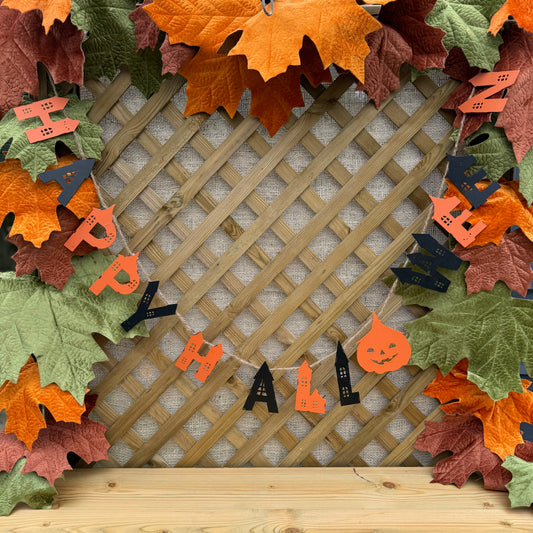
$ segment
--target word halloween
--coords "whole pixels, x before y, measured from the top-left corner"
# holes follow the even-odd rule
[[[402,283],[409,283],[440,292],[446,292],[450,284],[449,280],[436,269],[440,267],[457,271],[463,261],[429,235],[413,234],[415,240],[421,249],[426,250],[426,254],[418,253],[408,254],[408,259],[423,272],[409,268],[391,268],[394,273]],[[515,83],[520,70],[491,73],[480,73],[469,81],[474,87],[492,86],[463,103],[459,108],[464,113],[502,112],[508,100],[504,98],[494,99],[489,98]],[[476,158],[472,156],[457,157],[447,153],[449,165],[446,177],[451,181],[470,203],[473,209],[480,207],[501,187],[496,181],[481,191],[475,185],[487,176],[486,171],[482,169],[468,177],[466,173],[476,162]],[[460,199],[454,196],[447,198],[430,197],[434,206],[433,219],[450,234],[464,247],[468,247],[487,226],[482,220],[467,229],[464,224],[471,215],[471,211],[465,209],[457,217],[451,214],[460,203]]]

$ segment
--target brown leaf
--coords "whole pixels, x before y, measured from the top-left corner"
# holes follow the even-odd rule
[[[38,438],[34,443],[31,451],[13,435],[0,432],[0,471],[10,472],[19,458],[26,457],[27,459],[22,473],[35,472],[40,476],[46,478],[52,486],[65,470],[73,470],[67,459],[69,452],[74,452],[88,463],[105,459],[110,446],[105,437],[107,427],[103,424],[92,420],[84,415],[79,423],[49,421],[46,428],[40,430]]]
[[[63,23],[68,16],[72,7],[72,0],[3,0],[1,4],[10,8],[15,9],[23,13],[37,9],[42,12],[43,19],[42,23],[47,33],[56,19]]]
[[[197,52],[198,48],[185,45],[181,43],[171,45],[169,41],[168,35],[166,35],[163,43],[160,48],[162,59],[162,74],[170,73],[170,74],[174,75],[192,59]]]
[[[84,57],[81,46],[84,33],[78,29],[68,20],[63,23],[56,22],[46,34],[42,24],[42,12],[35,10],[24,13],[4,6],[0,6],[0,34],[2,38],[2,53],[0,61],[0,115],[4,115],[9,109],[20,104],[24,92],[38,96],[38,86],[37,63],[42,62],[47,68],[56,84],[62,81],[83,85],[83,69]]]
[[[426,17],[432,10],[437,0],[396,0],[395,2],[389,3],[381,8],[378,18],[379,21],[395,29],[402,37],[412,50],[412,58],[410,62],[414,67],[421,71],[430,68],[442,68],[448,54],[441,40],[445,34],[443,30],[428,25],[425,21]]]
[[[38,405],[44,405],[50,412],[56,421],[63,421],[80,423],[81,414],[85,411],[85,405],[79,405],[70,393],[62,390],[54,383],[41,387],[38,366],[31,358],[21,369],[17,383],[6,381],[0,388],[0,410],[6,409],[6,433],[13,433],[31,450],[33,444],[42,428],[47,426]]]
[[[480,472],[483,476],[485,489],[493,490],[506,491],[505,485],[511,480],[511,473],[501,466],[502,460],[483,445],[483,429],[482,422],[470,413],[462,415],[446,415],[443,422],[425,422],[426,428],[424,432],[417,437],[414,447],[422,451],[427,451],[434,456],[446,451],[450,451],[454,454],[438,462],[433,471],[434,478],[432,482],[437,482],[444,485],[453,484],[461,488],[473,473]],[[515,455],[528,461],[533,461],[533,443],[526,442],[516,447]]]
[[[463,358],[445,377],[438,369],[436,378],[427,387],[424,394],[437,399],[442,403],[441,408],[446,414],[461,414],[472,413],[483,422],[484,445],[499,456],[503,460],[507,456],[513,454],[516,446],[524,442],[521,436],[520,426],[522,422],[533,423],[533,393],[527,390],[530,382],[522,379],[523,393],[509,392],[508,397],[497,401],[492,400],[488,394],[480,390],[478,386],[467,379],[468,365],[468,360]]]
[[[496,125],[505,129],[507,137],[511,142],[518,162],[520,162],[533,145],[533,34],[512,24],[504,34],[504,43],[500,48],[500,60],[495,67],[494,71],[520,70],[518,78],[514,84],[508,89],[507,96],[508,100],[503,111],[499,114]]]
[[[533,261],[533,243],[525,236],[521,230],[517,229],[511,233],[505,233],[499,245],[491,243],[481,246],[474,246],[467,249],[457,244],[453,252],[464,261],[468,261],[470,265],[465,274],[468,295],[482,290],[491,291],[497,281],[501,280],[513,291],[525,296],[533,280],[533,271],[530,266]]]
[[[61,227],[61,231],[55,231],[50,234],[50,238],[42,244],[40,248],[35,247],[31,242],[25,241],[21,235],[15,235],[7,238],[8,241],[16,245],[19,250],[12,256],[16,263],[16,276],[31,274],[35,269],[39,270],[41,280],[52,285],[61,290],[75,270],[72,264],[71,260],[74,255],[79,256],[87,255],[96,249],[85,242],[83,242],[72,252],[64,246],[69,237],[75,232],[81,222],[76,216],[67,209],[61,206],[56,213]]]
[[[130,13],[129,18],[135,23],[135,34],[137,46],[137,51],[148,47],[155,51],[157,45],[160,31],[157,25],[143,8],[144,7],[151,4],[154,0],[144,0],[143,3]]]

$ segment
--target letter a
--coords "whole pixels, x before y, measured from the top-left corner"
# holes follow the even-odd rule
[[[481,73],[469,80],[474,87],[487,86],[492,86],[466,101],[457,108],[464,113],[481,113],[502,112],[507,102],[507,98],[495,99],[490,99],[489,97],[514,84],[520,71],[519,70]]]
[[[475,186],[477,182],[486,177],[486,172],[482,169],[471,176],[466,175],[467,170],[476,163],[476,158],[472,156],[456,157],[448,153],[449,167],[447,178],[452,182],[471,204],[473,208],[477,208],[486,202],[488,198],[498,190],[501,186],[495,181],[482,190],[479,189]]]
[[[463,210],[456,218],[450,213],[461,203],[458,197],[443,198],[430,197],[434,205],[434,213],[432,218],[454,237],[463,247],[466,247],[474,242],[475,238],[486,228],[486,224],[481,220],[467,230],[463,225],[472,214],[469,210]]]
[[[278,413],[278,409],[273,384],[273,377],[266,362],[264,362],[254,377],[254,381],[249,394],[243,407],[244,410],[252,410],[254,406],[255,402],[262,402],[267,404],[268,412],[273,413]]]
[[[206,356],[201,356],[198,351],[204,342],[202,332],[199,332],[190,338],[185,348],[176,361],[175,365],[181,370],[186,371],[194,359],[201,364],[194,377],[195,377],[204,383],[216,364],[223,354],[222,345],[218,344],[210,349]]]
[[[137,311],[121,324],[122,328],[126,331],[130,331],[134,327],[140,322],[146,319],[174,315],[177,308],[177,304],[173,304],[151,309],[149,307],[155,294],[157,291],[159,285],[159,281],[150,281],[140,301]]]
[[[30,129],[25,132],[29,142],[34,143],[50,138],[56,137],[63,134],[73,132],[77,127],[80,121],[67,118],[62,120],[54,121],[51,119],[50,114],[55,111],[59,111],[63,110],[69,101],[69,99],[56,96],[47,99],[38,101],[28,105],[20,106],[13,109],[19,122],[30,118],[39,117],[43,123],[43,126]]]
[[[413,236],[420,247],[433,255],[418,253],[408,254],[407,256],[410,261],[428,274],[426,275],[422,274],[410,268],[393,268],[391,269],[402,283],[409,283],[440,292],[446,292],[451,282],[443,275],[437,271],[437,267],[440,267],[452,270],[458,270],[462,263],[461,259],[446,248],[438,243],[434,238],[426,234],[413,234]]]
[[[131,256],[125,257],[119,254],[116,259],[88,289],[97,296],[107,286],[111,287],[114,291],[124,295],[130,294],[138,287],[140,280],[137,268],[137,260],[139,252]],[[118,282],[115,277],[121,271],[126,272],[129,276],[129,281],[123,284]]]
[[[108,208],[103,210],[94,207],[89,215],[63,245],[71,251],[75,250],[79,244],[83,241],[96,248],[100,249],[109,247],[114,241],[116,237],[116,230],[112,215],[114,204]],[[105,237],[98,238],[91,234],[92,229],[98,224],[102,225],[106,233]]]
[[[38,176],[44,184],[52,181],[56,181],[62,189],[62,191],[57,198],[62,205],[66,206],[81,185],[90,175],[96,159],[87,159],[85,160],[78,160],[69,165],[64,166],[39,174]]]

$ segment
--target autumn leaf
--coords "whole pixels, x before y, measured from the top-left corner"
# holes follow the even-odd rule
[[[495,181],[499,179],[508,171],[516,167],[519,171],[519,191],[530,206],[533,202],[533,147],[529,151],[519,164],[503,128],[497,128],[491,122],[482,125],[477,132],[466,139],[465,151],[476,158],[476,162],[469,170],[470,175],[481,169],[485,170],[488,179]]]
[[[81,48],[83,33],[68,21],[54,24],[47,35],[42,26],[42,14],[36,10],[25,13],[1,5],[0,10],[0,34],[2,38],[2,58],[0,62],[0,117],[12,108],[19,105],[25,92],[37,97],[39,85],[37,70],[37,62],[43,63],[50,73],[55,83],[64,81],[83,85],[83,67],[84,57]]]
[[[237,43],[230,51],[229,55],[246,55],[249,70],[257,70],[265,81],[287,71],[288,67],[301,65],[299,51],[305,35],[316,45],[323,65],[327,67],[334,63],[345,70],[349,70],[364,82],[364,60],[369,51],[364,35],[381,28],[380,24],[360,6],[351,0],[315,0],[311,3],[306,0],[287,0],[276,5],[276,16],[264,17],[260,3],[249,0],[198,0],[194,2],[182,2],[178,0],[157,0],[144,8],[163,31],[167,32],[171,43],[182,43],[192,46],[198,46],[205,52],[217,52],[227,37],[237,31],[243,31]]]
[[[501,48],[501,59],[495,67],[495,71],[521,70],[517,79],[507,92],[507,102],[504,109],[498,116],[496,126],[504,128],[508,139],[512,144],[518,163],[523,159],[533,145],[533,34],[515,26],[511,25],[504,35],[504,44]]]
[[[137,51],[148,47],[155,51],[159,43],[160,31],[158,26],[150,17],[143,7],[152,3],[154,0],[146,0],[141,4],[128,16],[135,23],[135,34],[137,46]],[[160,47],[162,63],[162,74],[170,73],[174,75],[193,57],[198,48],[188,46],[181,43],[171,45],[166,34],[164,40]]]
[[[52,504],[53,499],[57,492],[54,487],[49,485],[47,481],[33,472],[25,474],[20,474],[24,467],[26,460],[22,458],[18,460],[11,472],[0,472],[0,516],[8,516],[14,508],[19,502],[23,502],[35,509],[50,509]]]
[[[433,9],[426,19],[427,24],[444,30],[446,34],[442,40],[448,51],[457,46],[463,50],[470,65],[491,71],[499,59],[498,47],[502,42],[501,37],[488,34],[491,17],[501,5],[504,0],[437,0]]]
[[[406,324],[412,351],[410,363],[425,369],[434,363],[445,375],[463,358],[469,359],[468,378],[495,401],[506,397],[510,391],[519,392],[523,391],[519,368],[521,360],[530,376],[533,369],[533,323],[531,319],[533,311],[533,301],[511,298],[509,287],[498,281],[491,292],[467,293],[464,277],[466,263],[457,271],[446,270],[444,275],[451,281],[447,293],[440,293],[414,285],[402,284],[396,290],[403,298],[404,305],[416,304],[433,309],[427,315]]]
[[[529,240],[533,241],[533,207],[528,207],[527,202],[519,192],[519,183],[515,181],[500,183],[501,187],[489,197],[483,205],[473,210],[468,222],[473,225],[482,220],[487,226],[476,238],[474,242],[468,248],[475,246],[482,246],[491,242],[498,245],[509,227],[516,225],[520,227]],[[448,183],[448,189],[445,194],[446,198],[453,196],[458,197],[461,201],[457,209],[470,209],[471,205],[453,184]],[[476,184],[479,190],[483,190],[491,183],[487,180],[482,180]]]
[[[115,259],[113,255],[105,256],[100,252],[94,252],[84,257],[74,257],[72,261],[75,271],[61,291],[32,276],[15,277],[15,272],[0,273],[0,382],[9,381],[16,383],[20,369],[26,362],[30,354],[34,354],[38,362],[42,387],[54,382],[63,390],[69,391],[78,402],[82,403],[87,384],[94,376],[92,367],[95,362],[106,360],[106,355],[92,337],[92,333],[99,333],[115,343],[122,339],[148,334],[143,323],[126,333],[120,323],[136,311],[140,294],[121,295],[107,287],[98,297],[87,289]]]
[[[442,403],[441,408],[446,414],[461,414],[472,413],[483,422],[484,445],[503,459],[507,456],[513,454],[516,446],[524,442],[521,436],[520,426],[522,422],[533,423],[533,392],[528,391],[529,381],[522,379],[523,393],[510,392],[507,398],[496,401],[492,400],[488,395],[467,379],[468,361],[464,358],[445,376],[437,369],[437,376],[427,387],[424,394],[437,399]]]
[[[46,427],[45,420],[39,408],[40,405],[44,405],[52,415],[56,421],[75,422],[79,424],[81,415],[85,410],[85,406],[76,402],[72,395],[62,390],[54,383],[41,387],[38,365],[31,359],[22,367],[16,383],[6,381],[0,388],[0,410],[6,409],[6,420],[5,433],[15,433],[18,440],[22,441],[31,452],[33,443],[37,438],[40,430]]]
[[[18,459],[22,457],[27,458],[22,474],[33,472],[46,479],[52,486],[65,470],[73,470],[67,459],[68,453],[74,452],[88,463],[105,459],[110,445],[104,435],[108,428],[103,424],[92,420],[82,415],[80,423],[49,421],[46,428],[40,431],[31,451],[21,442],[12,435],[0,431],[0,470],[10,472]]]
[[[483,290],[491,291],[497,281],[501,280],[512,290],[525,297],[533,279],[533,271],[530,266],[533,261],[533,243],[525,236],[521,230],[517,229],[511,233],[505,233],[499,245],[491,243],[481,246],[474,246],[470,248],[464,248],[458,243],[453,251],[461,259],[470,263],[465,275],[468,295]]]
[[[5,157],[13,159],[20,159],[22,168],[26,169],[35,181],[37,175],[45,171],[49,165],[58,164],[55,149],[57,143],[61,142],[80,158],[92,158],[99,159],[104,145],[100,137],[103,130],[99,125],[92,122],[86,116],[94,102],[90,100],[81,101],[74,95],[68,95],[69,101],[63,111],[57,111],[50,114],[52,120],[60,120],[68,117],[80,121],[74,133],[68,133],[32,144],[28,140],[25,130],[42,126],[42,123],[38,117],[31,118],[21,121],[17,119],[13,110],[9,111],[0,122],[0,145],[5,145],[9,140],[13,140]],[[81,154],[80,145],[83,152]]]
[[[471,414],[463,415],[445,415],[443,422],[425,422],[426,430],[417,437],[414,447],[419,450],[428,452],[435,456],[446,451],[452,451],[453,455],[439,461],[435,466],[433,472],[433,481],[444,485],[453,484],[461,488],[473,473],[479,472],[483,475],[485,489],[505,491],[505,485],[510,479],[510,473],[502,467],[502,460],[483,445],[483,429],[482,422]],[[533,443],[527,442],[516,447],[516,455],[533,461]]]
[[[517,507],[522,506],[529,507],[533,501],[533,465],[532,458],[525,459],[515,456],[508,456],[502,466],[512,474],[512,479],[508,482],[506,486],[509,492],[511,507]]]
[[[74,255],[83,256],[96,250],[84,241],[72,252],[63,245],[80,225],[81,221],[65,207],[58,207],[57,218],[61,227],[59,231],[52,232],[49,239],[39,248],[35,247],[31,242],[25,241],[22,235],[14,235],[6,239],[17,247],[18,251],[12,256],[16,263],[16,275],[32,274],[35,269],[39,270],[41,280],[52,285],[61,290],[74,270],[71,260]]]
[[[33,10],[40,10],[42,13],[42,24],[45,30],[47,34],[49,30],[56,19],[63,23],[69,15],[72,5],[72,0],[2,0],[1,5],[17,10],[23,13]]]
[[[403,63],[409,63],[421,71],[431,68],[442,68],[448,53],[442,44],[443,30],[429,26],[425,22],[425,18],[432,8],[436,0],[398,0],[381,8],[378,20],[384,24],[382,28],[367,35],[366,40],[370,48],[370,52],[365,59],[366,82],[358,85],[357,90],[365,90],[378,108],[389,93],[400,86],[399,77],[400,68]]]
[[[512,16],[518,24],[520,26],[529,32],[533,32],[533,6],[529,0],[506,0],[505,4],[493,15],[489,31],[493,34],[497,34],[509,17]]]
[[[321,75],[310,67],[290,67],[287,72],[265,82],[257,72],[246,68],[246,59],[242,56],[227,56],[210,52],[201,49],[179,72],[188,80],[186,92],[188,98],[185,112],[186,116],[200,112],[212,113],[220,106],[224,107],[230,116],[234,116],[242,94],[247,87],[251,90],[251,100],[250,115],[258,117],[263,125],[268,129],[270,135],[274,135],[288,119],[292,108],[304,105],[300,84],[301,73],[308,74],[313,84],[331,80],[329,71],[320,69]],[[309,42],[309,48],[304,45],[302,52],[304,65],[314,65],[313,56],[313,47]]]
[[[29,241],[38,248],[49,238],[51,233],[61,229],[56,210],[59,204],[57,197],[62,190],[57,182],[44,183],[40,181],[33,182],[28,172],[20,167],[20,162],[16,159],[7,159],[0,163],[0,217],[2,221],[9,212],[15,213],[15,219],[9,235],[20,234],[25,241]],[[91,180],[85,180],[68,204],[68,209],[79,218],[86,218],[93,208],[99,205],[97,194],[94,186]],[[71,164],[75,158],[68,156],[59,159],[59,165],[51,165],[48,170]]]
[[[136,0],[72,0],[71,21],[80,29],[86,32],[88,37],[83,44],[83,50],[85,54],[85,79],[107,77],[112,80],[123,65],[127,66],[131,76],[132,83],[147,97],[158,91],[163,78],[161,74],[161,57],[159,51],[146,48],[137,52],[134,23],[129,17],[130,13],[136,8]]]

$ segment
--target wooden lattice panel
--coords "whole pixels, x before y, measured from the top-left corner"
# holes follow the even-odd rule
[[[402,388],[389,375],[363,374],[354,364],[352,377],[364,403],[340,406],[333,358],[314,369],[312,385],[329,399],[325,415],[294,411],[296,372],[273,371],[280,413],[270,415],[263,404],[257,403],[252,414],[242,409],[255,372],[234,358],[223,357],[204,385],[173,364],[191,334],[201,329],[207,342],[223,342],[224,348],[259,367],[270,346],[269,365],[273,367],[299,366],[303,360],[314,363],[352,335],[356,325],[365,323],[371,312],[364,296],[413,243],[412,234],[424,227],[430,201],[421,185],[436,168],[443,169],[446,152],[450,150],[451,125],[437,143],[422,128],[433,118],[457,84],[444,80],[440,86],[424,75],[413,82],[423,101],[408,114],[395,99],[400,91],[391,94],[378,111],[372,102],[362,103],[353,115],[343,103],[355,98],[354,78],[345,72],[327,87],[303,87],[310,104],[302,114],[292,115],[284,130],[270,140],[254,117],[237,115],[231,119],[222,109],[211,117],[201,114],[185,118],[179,108],[184,99],[184,80],[178,77],[165,81],[160,91],[133,113],[122,100],[131,83],[125,71],[109,85],[93,80],[85,84],[97,100],[90,114],[91,120],[112,122],[116,127],[96,168],[103,195],[114,208],[132,250],[143,252],[145,263],[171,302],[178,300],[178,312],[187,319],[189,326],[173,316],[151,323],[150,336],[123,348],[119,356],[109,354],[105,377],[95,387],[100,399],[95,413],[109,426],[108,439],[129,449],[124,466],[270,466],[367,465],[360,454],[369,443],[377,443],[383,451],[380,466],[420,465],[412,453],[412,444],[426,421],[439,418],[438,407],[425,414],[413,402],[433,377],[433,371],[410,367]],[[418,148],[418,158],[407,172],[393,159],[407,145]],[[385,143],[380,143],[370,134],[372,121],[385,117],[392,133]],[[390,186],[379,200],[369,191],[370,182],[379,174],[387,177]],[[336,192],[325,199],[312,186],[318,177],[335,182]],[[325,143],[315,133],[318,123],[325,118],[338,129]],[[338,271],[349,258],[361,268],[349,283],[341,279]],[[404,417],[410,429],[400,440],[387,427],[398,417]],[[384,399],[384,407],[373,415],[363,399],[375,391]],[[366,242],[376,230],[387,236],[385,249],[377,252]],[[331,239],[331,251],[319,258],[312,242],[319,236]],[[393,213],[406,201],[414,214],[407,224],[400,224]],[[399,297],[393,296],[380,314],[386,321],[402,306]],[[164,120],[174,132],[161,142],[151,121]],[[154,379],[146,383],[139,379],[138,366],[145,364],[154,370]],[[288,209],[302,209],[296,229],[283,218]],[[136,150],[145,152],[146,161],[136,167],[127,161]],[[248,154],[246,171],[239,171],[238,153],[245,145]],[[344,219],[351,208],[362,214],[357,224],[350,226]],[[282,193],[269,196],[271,178],[283,183]],[[208,138],[207,128],[215,128],[223,137],[215,146]],[[156,192],[161,175],[171,182],[166,195]],[[324,444],[328,450],[328,461],[319,461],[313,451]],[[118,408],[112,398],[118,389],[127,395],[127,402]],[[262,243],[267,233],[279,243],[278,249],[266,249]],[[346,438],[338,428],[348,421],[358,430]],[[164,460],[166,446],[180,450],[176,461]],[[246,332],[241,327],[243,315],[252,317],[255,325]],[[224,445],[227,460],[215,460],[213,449]],[[264,450],[274,441],[279,460],[272,460]],[[223,304],[211,297],[216,287],[228,296]],[[306,274],[295,281],[292,268],[297,261]],[[264,296],[270,292],[283,295],[276,307]],[[299,319],[305,330],[296,335],[288,324]],[[328,294],[328,305],[317,305],[317,290]],[[307,429],[295,432],[293,419],[298,416]],[[356,338],[345,347],[353,362]],[[190,429],[200,420],[206,425],[199,435]],[[183,156],[196,160],[193,171],[184,164]],[[410,72],[403,72],[401,87],[411,83]],[[349,148],[359,152],[357,161],[346,158]],[[170,236],[178,243],[172,249],[167,249]],[[221,408],[218,396],[231,399]],[[140,420],[149,420],[148,428],[140,429]],[[248,212],[246,225],[241,222],[243,210]],[[196,213],[195,223],[190,223],[190,212]],[[169,405],[161,395],[173,397]],[[220,184],[213,193],[214,179]],[[452,117],[441,114],[449,123]]]

